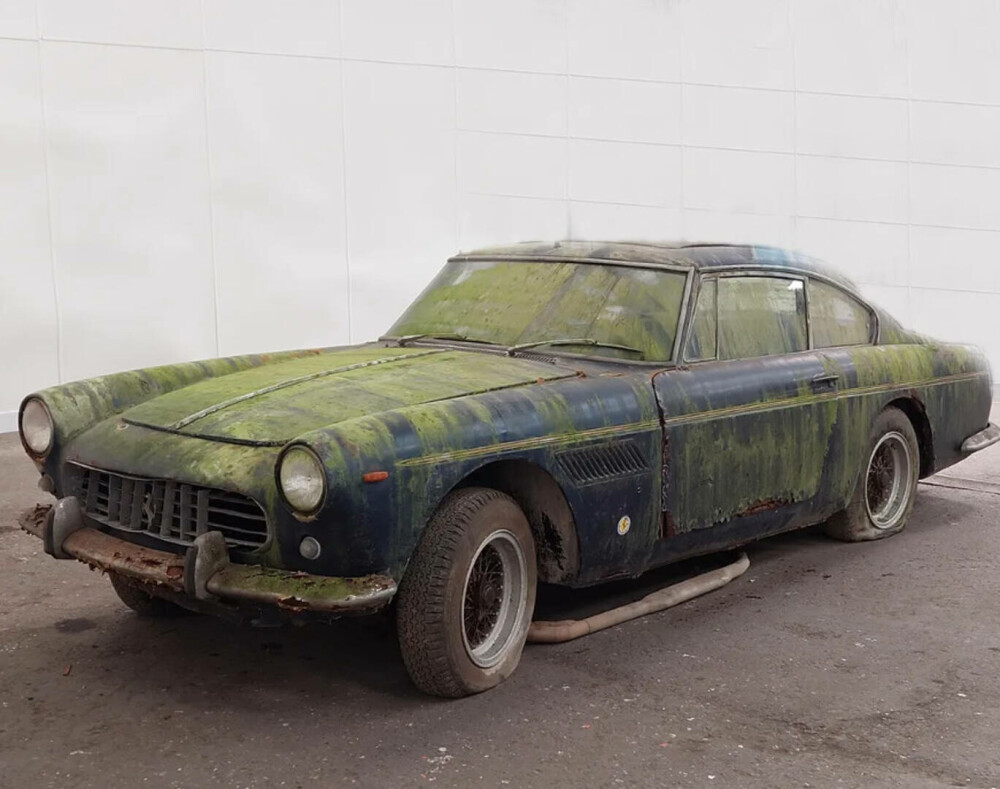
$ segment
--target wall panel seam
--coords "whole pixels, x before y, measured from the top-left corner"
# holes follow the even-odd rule
[[[347,278],[347,309],[348,343],[353,343],[354,332],[353,319],[353,300],[354,296],[351,259],[348,191],[347,124],[347,86],[345,61],[341,58],[340,67],[341,91],[341,146],[344,244],[345,265]],[[339,24],[339,52],[344,53],[344,23],[343,2],[338,4]]]
[[[215,233],[215,218],[214,175],[212,165],[212,147],[210,125],[209,83],[208,76],[208,51],[203,47],[201,52],[203,91],[204,130],[206,151],[206,165],[208,185],[209,236],[212,273],[215,340],[216,354],[222,356],[221,341],[219,298],[219,271]],[[206,43],[206,22],[204,0],[200,1],[201,10],[202,42]]]
[[[45,91],[43,44],[41,40],[35,43],[37,55],[37,73],[41,119],[42,152],[46,191],[45,197],[49,250],[50,273],[52,280],[52,289],[56,334],[56,373],[58,382],[63,383],[62,330],[61,301],[59,292],[54,225],[51,175],[49,157],[49,139]],[[36,24],[40,27],[36,3]]]

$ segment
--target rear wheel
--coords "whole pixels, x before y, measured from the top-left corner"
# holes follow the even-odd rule
[[[452,493],[432,517],[413,556],[397,595],[397,629],[404,663],[416,686],[428,693],[452,698],[488,690],[509,676],[519,663],[533,611],[537,578],[534,541],[524,513],[509,496],[491,489],[469,487]]]
[[[899,532],[904,528],[914,506],[920,463],[919,446],[914,428],[905,414],[896,408],[887,408],[876,419],[871,432],[866,463],[858,480],[853,497],[847,508],[830,519],[825,529],[829,536],[846,541],[858,541],[879,539]]]
[[[144,591],[139,584],[114,572],[108,572],[109,578],[116,593],[122,602],[142,617],[155,618],[172,618],[191,615],[195,613],[163,598],[154,596]]]

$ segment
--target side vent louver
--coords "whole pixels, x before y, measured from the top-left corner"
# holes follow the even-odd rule
[[[558,463],[568,476],[578,485],[592,484],[645,471],[648,467],[645,459],[640,451],[632,441],[624,441],[603,445],[570,450],[557,455]]]

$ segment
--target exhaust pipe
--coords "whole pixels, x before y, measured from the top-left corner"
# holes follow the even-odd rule
[[[726,566],[660,589],[635,602],[609,610],[581,620],[543,621],[533,621],[528,631],[527,640],[532,643],[562,643],[653,613],[667,609],[722,587],[744,574],[750,565],[746,553],[742,552],[738,560]]]

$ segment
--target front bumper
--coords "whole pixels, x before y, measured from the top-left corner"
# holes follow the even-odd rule
[[[193,608],[210,608],[214,606],[247,607],[275,610],[289,614],[312,613],[331,615],[375,612],[387,606],[396,592],[396,583],[391,577],[376,574],[360,577],[330,577],[252,565],[231,564],[220,532],[208,532],[198,537],[185,554],[176,554],[135,544],[86,525],[75,497],[61,499],[45,517],[21,523],[24,529],[43,540],[46,552],[58,558],[75,558],[97,569],[122,575],[142,584],[149,593],[168,598]]]
[[[1000,442],[1000,427],[990,422],[986,428],[972,435],[965,439],[961,447],[962,453],[970,453],[979,451]]]

